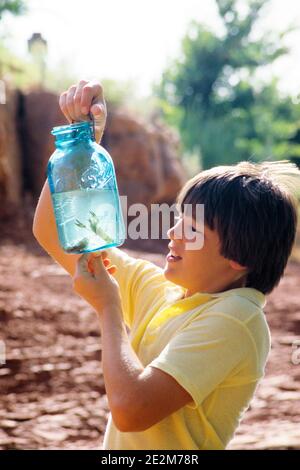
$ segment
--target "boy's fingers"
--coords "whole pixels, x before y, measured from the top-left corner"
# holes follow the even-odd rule
[[[101,102],[96,103],[91,106],[91,112],[93,116],[94,122],[95,134],[95,138],[98,143],[101,139],[103,134],[106,122],[107,113],[106,109],[106,105],[104,101],[103,102],[99,101]]]
[[[108,257],[108,253],[107,251],[104,251],[100,252],[94,252],[90,253],[90,256],[88,264],[92,272],[94,272],[94,262],[102,260],[105,267],[106,267],[110,264],[110,260]]]
[[[106,251],[103,251],[99,252],[92,252],[91,255],[92,257],[96,258],[100,257],[105,258],[108,256],[108,252]]]
[[[91,106],[91,111],[93,115],[96,122],[98,122],[102,120],[100,119],[105,119],[105,107],[103,103],[96,103]]]
[[[70,116],[69,115],[67,108],[66,101],[67,96],[67,92],[65,92],[61,94],[59,100],[59,105],[62,112],[68,121],[71,123],[72,120]]]
[[[93,101],[98,102],[103,100],[103,92],[102,87],[99,83],[89,82],[84,86],[82,90],[81,101],[81,112],[84,114],[88,114],[90,110]]]
[[[72,85],[68,90],[66,99],[66,103],[67,111],[72,120],[76,120],[76,115],[74,105],[74,97],[76,90],[76,85]]]
[[[94,274],[94,267],[93,262],[94,264],[94,260],[91,256],[88,260],[88,269],[91,274]]]
[[[105,265],[104,266],[105,261],[103,259],[99,258],[93,258],[93,265],[94,273],[95,277],[102,277],[104,272],[106,272]]]
[[[102,276],[105,271],[111,274],[115,272],[118,268],[114,265],[110,265],[111,262],[109,258],[103,259],[102,259],[98,257],[93,257],[92,259],[91,257],[92,269],[95,276],[96,277]]]
[[[89,269],[88,260],[88,256],[87,254],[83,254],[78,260],[76,266],[75,278],[81,275],[90,275],[91,273]]]
[[[110,274],[114,274],[117,270],[117,267],[114,265],[110,266],[112,267],[107,268],[107,270]]]
[[[101,262],[101,256],[95,257],[97,256],[94,256],[89,258],[87,263],[88,269],[89,272],[94,275],[95,273],[95,266],[97,262]],[[105,267],[106,268],[108,268],[111,263],[110,259],[108,258],[106,258],[102,260]]]
[[[92,114],[94,119],[95,137],[97,141],[100,141],[104,131],[106,121],[107,111],[103,93],[103,89],[101,85],[94,81],[80,80],[78,84],[70,86],[68,90],[60,95],[59,104],[62,111],[69,123],[79,121],[90,120],[90,111]]]
[[[81,104],[82,90],[84,86],[88,83],[86,80],[80,80],[80,81],[77,86],[76,89],[74,96],[74,108],[76,120],[79,121],[83,119],[83,115],[86,114],[82,112],[81,108]]]

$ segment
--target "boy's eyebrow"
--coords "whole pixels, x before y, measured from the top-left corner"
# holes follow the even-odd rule
[[[198,228],[196,222],[194,218],[192,216],[191,220],[192,218],[192,225],[195,230],[199,233],[204,233],[204,225],[203,223],[201,229]],[[178,210],[178,214],[176,216],[175,214],[175,219],[180,218],[184,216],[184,213],[180,210]]]
[[[201,224],[201,228],[198,227],[196,222],[194,218],[192,218],[192,225],[195,230],[199,233],[204,233],[205,227],[204,223]]]

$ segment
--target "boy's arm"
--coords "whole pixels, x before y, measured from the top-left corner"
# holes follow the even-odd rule
[[[73,277],[75,273],[77,260],[80,258],[81,254],[66,254],[61,247],[59,242],[56,224],[48,181],[46,180],[39,199],[36,209],[33,224],[33,234],[39,243],[49,254],[55,260]]]
[[[112,414],[118,428],[123,431],[136,431],[145,429],[154,424],[190,401],[191,397],[170,375],[158,369],[152,368],[144,369],[132,348],[121,318],[109,312],[110,319],[102,322],[103,348],[103,366]],[[81,255],[67,254],[60,247],[49,187],[46,180],[36,209],[33,226],[33,233],[40,245],[73,277],[76,270],[77,261]],[[136,261],[137,267],[131,265],[128,270],[133,283],[135,283],[140,275],[140,261],[129,257],[124,259],[126,264]],[[124,276],[123,289],[125,291],[125,284],[128,280],[128,276]],[[149,404],[152,400],[154,407],[143,406],[145,402]],[[169,396],[173,396],[170,402]],[[139,406],[142,401],[142,408]]]
[[[123,322],[121,309],[117,306],[111,306],[99,312],[102,342],[102,367],[108,400],[113,420],[117,428],[123,432],[141,432],[154,425],[179,409],[192,402],[192,397],[184,387],[168,373],[151,366],[144,367],[131,345]]]
[[[117,248],[107,250],[110,261],[117,267],[117,271],[113,274],[119,285],[121,294],[124,316],[126,323],[130,328],[135,317],[135,311],[139,309],[138,299],[143,286],[147,283],[153,289],[159,290],[162,281],[159,268],[152,263],[129,256],[124,251]],[[60,107],[68,122],[88,119],[88,113],[92,114],[94,118],[96,134],[96,140],[100,141],[104,130],[107,112],[102,86],[98,83],[81,80],[78,84],[72,86],[60,96]],[[38,242],[49,254],[55,260],[73,277],[75,273],[77,260],[81,258],[79,254],[68,254],[63,251],[59,242],[48,181],[46,180],[36,209],[33,226],[33,233]],[[84,297],[89,303],[89,292]],[[152,276],[155,275],[155,284],[154,286]]]
[[[163,281],[163,277],[159,268],[151,262],[140,259],[133,258],[123,251],[117,248],[107,249],[108,257],[113,265],[117,266],[117,270],[113,275],[119,284],[122,302],[124,317],[127,326],[131,327],[135,317],[136,312],[139,308],[139,300],[142,294],[143,286],[147,285],[153,292],[160,291]],[[73,277],[75,273],[77,262],[81,255],[79,254],[68,254],[61,248],[59,240],[48,181],[46,180],[43,188],[36,208],[33,225],[33,233],[38,242],[53,259],[57,262]],[[86,292],[83,296],[89,304],[89,292]]]
[[[95,129],[95,138],[97,142],[100,142],[104,131],[107,114],[107,110],[102,87],[99,83],[92,81],[80,80],[77,85],[72,85],[69,89],[60,95],[59,103],[61,111],[65,116],[69,123],[77,121],[82,121],[89,120],[91,115],[93,116]],[[48,181],[46,180],[36,209],[33,226],[33,234],[42,247],[72,276],[75,274],[76,263],[80,256],[75,254],[66,254],[62,249],[59,242]]]
[[[262,375],[266,357],[258,358],[255,343],[246,325],[221,312],[206,313],[197,317],[176,334],[156,358],[144,367],[129,342],[122,318],[122,313],[118,305],[98,310],[102,340],[102,366],[107,395],[114,423],[119,430],[125,432],[140,432],[146,430],[184,406],[188,406],[195,409],[211,394],[220,387],[250,384],[253,393],[256,383]],[[244,399],[249,401],[248,393],[241,390],[241,394],[245,393]]]

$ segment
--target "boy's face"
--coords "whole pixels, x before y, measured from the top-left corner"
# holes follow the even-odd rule
[[[204,224],[204,241],[202,248],[196,249],[191,249],[188,247],[193,241],[190,234],[194,233],[195,239],[203,230],[195,221],[191,216],[183,215],[178,218],[177,222],[168,232],[170,253],[167,256],[166,264],[164,268],[164,276],[170,281],[187,289],[185,296],[187,297],[197,292],[205,292],[212,293],[221,292],[229,289],[243,286],[246,270],[237,263],[224,258],[220,253],[220,240],[216,230],[211,230]],[[171,253],[176,256],[181,257],[177,259],[170,256]],[[185,233],[189,234],[187,239]]]

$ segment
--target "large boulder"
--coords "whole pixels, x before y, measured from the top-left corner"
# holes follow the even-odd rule
[[[109,113],[106,131],[104,135],[103,144],[111,154],[115,165],[120,194],[128,196],[128,204],[140,202],[146,204],[174,201],[177,193],[186,178],[182,165],[178,157],[178,141],[174,135],[160,124],[148,124],[122,111],[115,110]]]
[[[5,102],[0,103],[0,196],[2,204],[0,212],[3,212],[5,204],[18,206],[21,202],[22,194],[22,173],[21,152],[18,127],[19,121],[19,93],[6,88],[5,93]]]
[[[57,125],[62,125],[67,123],[60,110],[58,103],[58,98],[56,94],[49,92],[36,90],[23,95],[22,100],[23,117],[22,121],[21,136],[23,144],[24,176],[25,179],[24,184],[25,189],[29,190],[34,196],[38,196],[44,183],[46,175],[46,167],[50,156],[54,150],[54,138],[51,133],[52,128]]]
[[[113,108],[108,103],[109,114],[102,144],[110,153],[114,162],[120,195],[127,196],[127,206],[136,203],[141,203],[149,207],[153,203],[173,203],[180,188],[186,179],[186,174],[179,158],[179,140],[164,124],[144,122],[131,115],[123,110]],[[57,95],[53,93],[44,91],[33,91],[25,94],[15,93],[9,93],[6,105],[0,105],[0,196],[3,204],[0,214],[10,201],[20,206],[26,195],[33,194],[36,202],[46,177],[46,169],[49,158],[55,149],[54,138],[51,134],[51,129],[55,126],[67,123],[59,108]],[[136,240],[134,247],[139,246]]]

